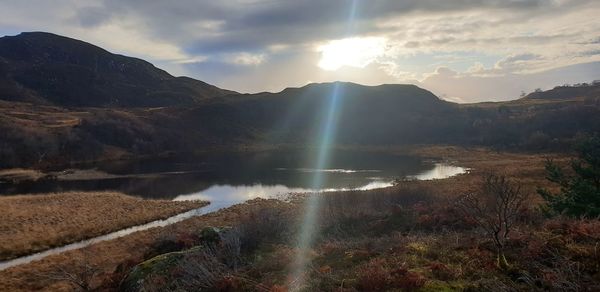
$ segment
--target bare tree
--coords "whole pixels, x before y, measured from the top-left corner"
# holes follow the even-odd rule
[[[471,219],[491,237],[497,250],[497,263],[499,267],[504,268],[508,267],[509,265],[504,253],[506,243],[527,197],[521,190],[520,184],[514,183],[505,177],[494,174],[488,174],[484,178],[480,188],[477,192],[464,195],[457,201],[457,205],[467,218]]]

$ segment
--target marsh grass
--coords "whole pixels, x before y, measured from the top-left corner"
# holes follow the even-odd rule
[[[310,253],[311,263],[307,271],[309,280],[302,288],[309,291],[355,291],[370,287],[380,287],[384,290],[461,291],[504,291],[556,289],[560,287],[598,288],[596,277],[600,271],[598,245],[600,232],[598,221],[561,218],[549,220],[530,213],[515,230],[507,244],[506,256],[513,266],[511,270],[500,270],[496,265],[496,252],[493,242],[451,205],[454,200],[480,183],[482,174],[490,170],[496,170],[524,183],[523,192],[535,193],[536,188],[545,184],[543,163],[548,156],[493,152],[480,149],[462,149],[454,147],[425,148],[419,150],[421,156],[443,158],[473,169],[470,173],[443,180],[406,182],[392,188],[359,192],[330,193],[322,198],[321,233]],[[247,222],[248,239],[254,247],[243,252],[243,260],[234,272],[226,272],[214,288],[253,291],[285,291],[295,284],[287,273],[297,251],[293,241],[296,223],[301,214],[302,200],[282,201],[257,199],[211,214],[186,220],[166,227],[147,230],[89,247],[96,256],[89,261],[100,270],[93,282],[102,289],[114,290],[129,268],[147,259],[146,255],[155,255],[154,244],[167,237],[181,243],[178,248],[194,247],[193,235],[206,226],[225,226],[233,228]],[[72,265],[82,251],[70,251],[46,259],[0,272],[0,290],[10,291],[48,289],[59,290],[66,286],[64,282],[41,279],[35,275]],[[282,211],[275,217],[260,211],[265,209]],[[382,282],[369,283],[369,275],[376,275]],[[534,207],[539,201],[534,197],[527,203]],[[569,162],[564,158],[558,157],[555,161]]]
[[[164,200],[146,200],[118,193],[102,192],[71,192],[54,194],[34,195],[23,195],[0,197],[0,260],[4,260],[101,235],[129,227],[168,217],[204,205],[204,202],[176,202]]]

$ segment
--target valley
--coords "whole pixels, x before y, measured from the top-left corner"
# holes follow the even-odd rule
[[[176,77],[141,59],[114,54],[89,43],[49,33],[33,32],[0,38],[0,291],[187,291],[201,289],[221,291],[373,291],[388,290],[449,291],[590,290],[598,289],[600,225],[596,217],[598,134],[600,127],[600,82],[560,86],[501,102],[455,103],[441,98],[429,91],[413,84],[362,85],[350,82],[313,83],[276,92],[240,93],[187,77]],[[560,199],[569,194],[574,202]]]

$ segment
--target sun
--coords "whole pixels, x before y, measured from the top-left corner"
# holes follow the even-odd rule
[[[318,65],[322,70],[335,71],[344,66],[363,68],[385,54],[386,39],[381,37],[354,37],[352,38],[348,38],[330,41],[326,44],[322,45],[317,48],[317,51],[321,52],[321,56]]]

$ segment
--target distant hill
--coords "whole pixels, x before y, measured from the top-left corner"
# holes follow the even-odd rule
[[[238,149],[284,145],[298,147],[319,145],[331,103],[335,106],[330,133],[331,143],[337,146],[373,146],[382,147],[412,144],[444,144],[484,146],[500,149],[539,151],[562,151],[580,135],[600,132],[600,100],[597,84],[558,87],[549,91],[535,92],[521,99],[507,102],[491,102],[472,104],[458,104],[441,100],[429,91],[413,85],[392,84],[369,86],[342,82],[311,84],[298,88],[289,88],[277,93],[238,94],[186,77],[174,77],[145,61],[113,54],[87,43],[46,33],[25,33],[17,36],[0,38],[0,167],[31,166],[45,167],[90,160],[163,154],[169,152],[181,153],[219,149]]]
[[[333,135],[338,143],[359,143],[364,144],[395,143],[401,140],[425,142],[431,141],[425,124],[454,113],[459,113],[456,105],[440,99],[430,92],[414,85],[391,84],[376,86],[366,86],[352,83],[337,82],[333,83],[310,84],[300,88],[289,88],[277,93],[269,93],[249,94],[224,98],[221,102],[195,108],[183,115],[198,123],[207,124],[220,124],[222,134],[228,133],[228,129],[223,129],[224,125],[230,125],[232,134],[240,128],[251,128],[253,133],[262,133],[260,139],[270,142],[318,143],[319,134],[324,124],[325,113],[329,108],[335,93],[339,95],[335,110],[335,119],[336,125]]]
[[[562,86],[558,86],[550,90],[544,91],[538,90],[529,94],[521,99],[563,99],[586,98],[600,98],[600,81],[596,81],[591,84],[582,84],[570,86],[568,85]]]
[[[77,109],[16,102],[0,101],[0,168],[28,165],[51,166],[77,161],[112,158],[124,156],[155,155],[167,152],[191,152],[209,149],[240,148],[255,145],[277,145],[312,146],[319,144],[326,114],[337,86],[338,99],[335,111],[335,126],[330,134],[335,145],[383,145],[421,143],[432,143],[453,137],[455,130],[447,127],[455,117],[461,117],[457,105],[439,99],[428,91],[412,85],[397,85],[365,86],[349,83],[326,83],[308,85],[301,88],[290,88],[278,93],[232,95],[185,107],[139,108],[122,108],[90,107]]]
[[[132,107],[187,105],[211,98],[235,93],[191,78],[183,77],[175,77],[145,61],[111,53],[103,49],[85,42],[45,32],[30,32],[0,38],[0,100],[20,101],[59,106]]]

